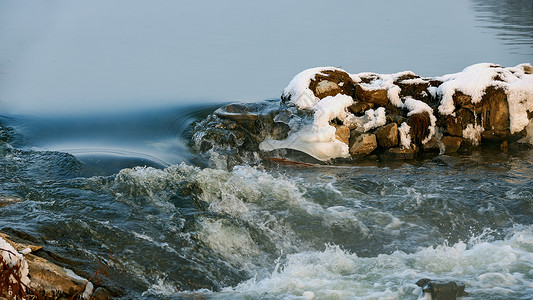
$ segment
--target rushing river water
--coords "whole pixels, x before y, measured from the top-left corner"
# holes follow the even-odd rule
[[[102,7],[63,5],[58,0],[50,9],[79,15],[62,16],[32,49],[23,43],[9,45],[0,60],[0,113],[0,196],[18,197],[23,201],[0,208],[0,230],[44,246],[48,258],[89,278],[103,263],[111,266],[101,284],[124,299],[152,298],[273,299],[415,299],[420,295],[417,279],[451,280],[464,283],[471,299],[533,299],[533,150],[504,152],[495,146],[471,153],[405,162],[364,162],[349,166],[297,166],[272,163],[242,164],[227,170],[224,155],[213,153],[208,157],[193,152],[189,146],[193,122],[202,119],[219,107],[221,101],[277,97],[294,74],[310,66],[339,64],[349,71],[395,72],[410,69],[424,76],[455,72],[481,60],[507,65],[533,61],[533,7],[530,1],[451,1],[439,4],[416,0],[408,9],[395,1],[354,4],[342,1],[338,10],[325,3],[309,5],[264,4],[258,9],[241,0],[202,12],[200,3],[183,10],[192,14],[179,14],[183,21],[168,11],[154,15],[153,7],[136,3],[121,16],[121,7],[107,6],[98,25],[90,20]],[[33,37],[37,29],[13,29],[16,22],[0,21],[7,33],[0,42]],[[139,45],[139,37],[122,36],[128,25],[147,35],[146,41],[162,47],[155,52],[148,44],[128,52],[125,48]],[[89,33],[105,35],[98,50],[80,42],[94,42]],[[28,7],[7,5],[12,21]],[[131,74],[156,67],[161,71],[157,76],[147,71],[145,80]],[[116,17],[122,22],[101,32]],[[165,35],[167,25],[179,32],[175,35]],[[315,47],[308,47],[317,35],[322,38]],[[185,49],[173,38],[188,41]],[[183,24],[191,24],[190,29],[179,31]],[[148,61],[133,61],[137,54]],[[183,6],[164,2],[177,10]],[[45,22],[45,17],[27,22]],[[221,31],[234,33],[219,37]],[[135,23],[146,12],[145,19]]]

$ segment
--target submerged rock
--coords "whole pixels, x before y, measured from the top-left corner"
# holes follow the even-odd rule
[[[485,142],[507,142],[510,146],[520,140],[533,141],[533,132],[527,133],[533,111],[533,77],[531,64],[524,64],[508,68],[484,63],[465,68],[462,72],[436,77],[423,78],[409,71],[393,74],[360,73],[350,74],[342,69],[330,67],[307,69],[296,75],[283,92],[280,100],[241,104],[231,104],[219,109],[211,116],[195,125],[192,145],[201,152],[212,150],[227,153],[233,153],[239,157],[267,157],[284,155],[284,150],[297,150],[324,162],[334,158],[354,158],[372,154],[383,154],[400,159],[412,159],[424,152],[441,153],[452,153],[464,148],[481,146]]]

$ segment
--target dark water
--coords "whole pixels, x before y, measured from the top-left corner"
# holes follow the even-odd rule
[[[265,161],[228,168],[224,153],[196,154],[189,146],[193,122],[204,118],[219,106],[215,101],[276,98],[293,75],[305,68],[320,65],[339,65],[350,71],[396,72],[410,69],[424,76],[456,72],[480,60],[509,65],[533,61],[533,8],[530,1],[451,1],[435,4],[417,0],[409,9],[397,1],[361,3],[342,2],[340,10],[320,2],[312,5],[273,3],[257,8],[238,1],[205,10],[200,2],[191,7],[165,2],[163,11],[137,3],[124,12],[124,3],[94,6],[59,2],[42,7],[56,14],[45,36],[33,22],[49,24],[36,10],[9,4],[0,23],[0,40],[6,47],[0,59],[0,113],[0,196],[16,196],[23,201],[0,208],[0,230],[45,246],[44,256],[88,278],[103,264],[110,263],[109,275],[100,283],[119,297],[167,299],[205,296],[214,299],[416,299],[421,291],[414,283],[423,277],[464,282],[471,299],[529,299],[533,298],[533,150],[502,152],[500,148],[410,162],[365,162],[350,166],[292,166]],[[26,12],[37,16],[15,31],[15,21]],[[309,40],[315,41],[316,33],[328,42],[308,46]],[[101,24],[89,21],[104,7]],[[129,32],[144,32],[148,38],[125,34]],[[328,25],[316,27],[316,19]]]
[[[241,165],[227,171],[224,156],[214,154],[208,162],[187,150],[191,122],[204,116],[215,108],[201,105],[149,113],[96,120],[92,118],[78,119],[77,127],[70,127],[72,120],[15,117],[3,118],[2,147],[0,165],[0,195],[21,197],[23,201],[0,209],[0,226],[3,231],[24,237],[44,246],[55,261],[88,277],[98,268],[98,263],[112,262],[110,271],[103,284],[126,298],[186,297],[198,293],[214,298],[320,298],[342,299],[362,297],[374,298],[415,299],[419,290],[413,283],[423,277],[465,282],[474,299],[531,298],[533,242],[533,150],[506,154],[497,149],[489,149],[463,156],[443,156],[435,160],[422,160],[409,163],[371,162],[356,166],[332,166],[298,167],[265,163],[255,166]],[[41,150],[51,144],[63,145],[65,140],[75,140],[83,145],[77,157],[62,151]],[[167,143],[172,155],[157,159],[158,148],[148,148],[155,143]],[[94,136],[82,134],[90,126]],[[136,139],[130,136],[132,129],[138,129]],[[122,137],[113,143],[109,139],[113,136]],[[123,150],[129,147],[144,154]],[[122,126],[108,126],[117,120]],[[106,147],[96,151],[102,142]]]

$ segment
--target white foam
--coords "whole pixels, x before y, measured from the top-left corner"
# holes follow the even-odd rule
[[[295,299],[304,299],[305,295],[312,295],[318,299],[338,298],[345,299],[358,298],[367,299],[398,299],[413,298],[421,294],[421,289],[414,284],[417,280],[423,278],[457,281],[466,285],[466,290],[477,298],[490,299],[525,298],[533,296],[533,284],[531,279],[533,264],[533,226],[515,229],[512,235],[505,239],[491,242],[479,242],[470,246],[462,242],[449,246],[445,244],[434,247],[421,248],[418,252],[409,254],[399,251],[389,254],[381,254],[375,257],[359,257],[336,246],[327,245],[324,251],[304,251],[287,256],[286,262],[267,278],[260,280],[252,279],[236,286],[226,288],[219,294],[213,294],[214,298],[229,298],[233,296],[259,298],[263,295],[276,298]]]

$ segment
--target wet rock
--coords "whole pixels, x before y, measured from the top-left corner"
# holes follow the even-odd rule
[[[14,238],[0,232],[0,236],[15,248],[19,253],[23,253],[29,268],[29,274],[30,280],[29,287],[38,294],[46,298],[55,299],[63,297],[71,297],[78,293],[82,294],[86,289],[87,280],[78,276],[72,271],[68,271],[61,267],[41,257],[31,254],[42,249],[42,246],[29,245],[25,243],[14,241]]]
[[[16,203],[24,201],[22,199],[17,197],[11,196],[0,196],[0,207],[2,207]]]
[[[338,125],[334,127],[336,127],[336,131],[335,135],[336,139],[337,139],[341,141],[348,145],[349,144],[350,136],[350,129],[346,126],[342,125]]]
[[[367,133],[360,134],[353,131],[350,138],[350,145],[349,152],[354,156],[364,156],[369,154],[377,148],[377,142],[376,135]]]
[[[443,143],[445,153],[453,153],[458,151],[463,141],[463,138],[450,136],[445,136],[441,138],[442,145]]]
[[[388,149],[385,153],[386,155],[389,159],[402,160],[410,160],[414,159],[417,153],[415,146],[410,146],[412,147],[406,148],[397,147]]]
[[[91,296],[91,299],[94,300],[107,300],[112,299],[112,295],[109,290],[106,289],[102,287],[98,287]]]
[[[372,103],[378,106],[386,106],[389,102],[387,95],[387,90],[385,89],[366,89],[364,88],[360,85],[356,85],[355,91],[357,99],[358,99],[365,102]]]
[[[398,127],[396,123],[392,123],[385,125],[377,129],[375,133],[376,135],[378,145],[382,148],[386,149],[397,146],[398,144]]]
[[[78,277],[75,278],[68,274],[66,270],[40,257],[30,254],[25,256],[29,266],[31,280],[30,287],[34,290],[46,297],[65,294],[71,296],[79,292],[83,292],[85,289],[85,285],[88,281]]]
[[[425,152],[440,152],[440,144],[438,139],[434,136],[428,141],[428,142],[422,145],[422,150]]]

